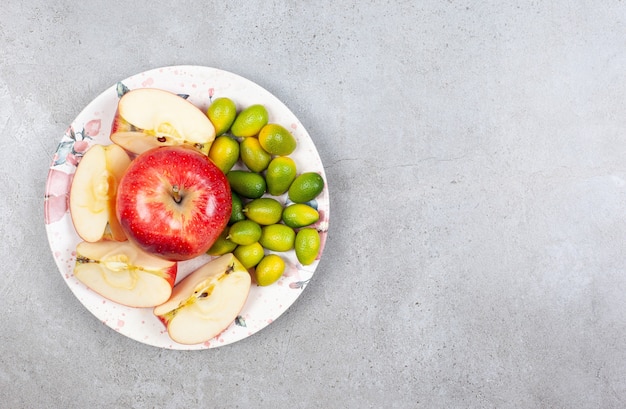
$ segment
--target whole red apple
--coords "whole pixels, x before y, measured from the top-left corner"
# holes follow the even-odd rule
[[[206,156],[189,147],[179,146],[153,148],[139,155],[133,161],[120,181],[117,191],[116,205],[117,215],[122,227],[128,238],[145,251],[168,260],[179,261],[191,259],[204,253],[211,247],[225,227],[230,217],[232,202],[230,189],[227,179],[217,166]]]

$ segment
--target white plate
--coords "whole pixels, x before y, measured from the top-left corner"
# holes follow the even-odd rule
[[[195,350],[212,348],[232,343],[254,334],[274,321],[294,303],[313,276],[322,252],[328,228],[329,214],[328,184],[319,155],[311,138],[298,119],[283,103],[262,87],[235,74],[214,68],[195,66],[173,66],[150,70],[130,77],[112,86],[88,104],[72,123],[62,137],[50,167],[44,203],[46,229],[51,250],[62,277],[80,302],[96,317],[112,329],[134,340],[161,348]],[[320,232],[322,244],[318,258],[312,265],[304,266],[298,263],[293,251],[283,253],[288,265],[284,276],[276,283],[267,287],[253,286],[246,304],[239,317],[222,333],[210,341],[195,345],[181,345],[172,341],[161,323],[153,314],[151,308],[129,308],[105,299],[87,288],[73,276],[76,246],[80,241],[74,229],[68,209],[69,186],[77,165],[84,152],[93,144],[110,144],[109,135],[119,96],[126,90],[147,87],[164,89],[186,96],[188,100],[205,112],[212,99],[224,96],[234,100],[239,110],[257,102],[266,106],[271,121],[289,128],[298,141],[298,148],[291,154],[300,172],[317,171],[327,182],[324,190],[316,199],[320,220],[314,225]],[[198,266],[211,259],[208,255],[180,263],[177,282]]]

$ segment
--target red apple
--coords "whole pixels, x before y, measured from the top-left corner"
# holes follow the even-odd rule
[[[231,252],[205,264],[190,274],[176,285],[169,300],[154,308],[154,313],[166,326],[169,336],[175,341],[182,344],[198,344],[211,339],[228,327],[236,318],[242,309],[248,297],[251,285],[251,277],[247,270]]]
[[[101,241],[96,243],[82,242],[77,245],[76,252],[76,262],[73,275],[80,281],[97,293],[110,300],[131,307],[152,307],[161,304],[169,299],[175,282],[177,271],[177,262],[168,261],[144,252],[130,242]]]
[[[123,147],[130,152],[140,154],[155,147],[185,145],[190,146],[208,155],[211,144],[215,137],[215,128],[205,113],[190,102],[176,94],[164,90],[149,88],[140,88],[128,92],[120,98],[113,123],[110,137],[113,142]]]
[[[145,251],[169,260],[180,261],[190,259],[205,253],[217,239],[230,218],[232,202],[229,184],[224,174],[208,157],[189,147],[177,146],[155,148],[137,156],[125,172],[118,187],[116,205],[118,218],[127,237]]]
[[[77,234],[85,241],[95,242],[105,238],[122,241],[127,239],[116,217],[115,203],[117,186],[125,171],[131,162],[127,153],[120,147],[116,145],[105,146],[97,144],[88,149],[79,163],[73,178],[70,190],[69,204],[71,217]]]

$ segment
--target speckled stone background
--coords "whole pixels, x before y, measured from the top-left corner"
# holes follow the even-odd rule
[[[156,2],[7,0],[0,9],[0,219],[1,255],[0,406],[4,408],[382,408],[624,408],[626,399],[626,4],[618,1],[486,2],[458,1],[336,2]],[[68,125],[91,99],[120,79],[151,68],[183,64],[204,65],[232,71],[268,89],[294,111],[313,138],[326,168],[331,196],[331,225],[325,253],[314,278],[296,303],[273,324],[245,340],[217,349],[190,352],[162,350],[126,338],[96,320],[72,294],[54,265],[43,223],[43,198],[48,167],[57,144]]]

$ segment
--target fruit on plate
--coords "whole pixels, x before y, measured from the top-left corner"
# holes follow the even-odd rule
[[[284,224],[273,224],[262,227],[262,233],[259,242],[265,249],[277,252],[285,252],[293,249],[296,234],[294,229]]]
[[[282,213],[281,218],[284,224],[295,229],[311,225],[319,220],[319,212],[314,208],[306,204],[299,204],[292,204],[285,207]]]
[[[176,285],[169,300],[161,305],[155,307],[153,311],[166,327],[169,335],[174,341],[183,344],[198,344],[209,340],[216,336],[224,330],[234,321],[246,302],[251,286],[251,277],[247,270],[232,253],[228,253],[205,264],[191,273]]]
[[[320,250],[321,242],[319,232],[313,228],[302,228],[297,233],[294,242],[295,253],[298,260],[302,265],[309,265],[314,262]]]
[[[234,192],[243,197],[253,199],[261,197],[266,191],[267,186],[265,179],[262,174],[244,170],[231,170],[227,175],[230,186]]]
[[[215,127],[216,136],[220,136],[229,130],[237,115],[237,111],[235,102],[229,98],[225,97],[221,97],[214,100],[208,108],[207,111],[207,116]]]
[[[226,226],[231,214],[232,200],[229,184],[223,172],[206,156],[191,148],[183,146],[154,148],[136,157],[126,171],[120,182],[117,193],[117,216],[127,237],[145,251],[163,258],[174,261],[188,260],[205,253],[217,239]]]
[[[283,209],[282,203],[275,199],[270,197],[262,197],[260,198],[254,199],[246,204],[242,210],[247,218],[261,225],[269,225],[277,223],[281,220]]]
[[[255,136],[268,122],[269,114],[264,105],[260,104],[254,104],[242,110],[236,117],[230,129],[230,131],[234,136],[239,138]]]
[[[178,95],[165,90],[150,88],[139,88],[128,92],[120,98],[112,127],[110,139],[115,143],[136,154],[140,154],[155,147],[186,145],[191,146],[208,155],[211,144],[215,137],[215,128],[205,113],[190,102]]]
[[[251,220],[242,220],[231,225],[228,231],[227,239],[239,245],[247,245],[252,244],[258,241],[261,235],[262,231],[261,226],[257,223]]]
[[[69,204],[72,221],[76,231],[82,240],[90,242],[95,242],[105,238],[122,241],[127,239],[116,217],[116,193],[119,182],[131,162],[127,153],[120,147],[116,145],[105,145],[96,144],[88,149],[77,166],[70,188]]]
[[[288,196],[290,200],[296,203],[305,203],[310,201],[317,197],[322,191],[324,187],[324,181],[321,175],[315,172],[306,172],[297,176],[288,189]]]
[[[177,263],[159,258],[142,251],[130,242],[101,241],[96,243],[80,242],[76,247],[76,262],[73,275],[80,281],[97,293],[110,300],[131,307],[153,307],[167,301],[171,295],[177,272]]]
[[[274,196],[279,196],[287,191],[297,175],[297,171],[295,161],[289,157],[285,156],[279,156],[272,159],[267,168],[266,173],[267,192]]]
[[[297,143],[292,134],[285,128],[279,124],[271,123],[266,125],[259,131],[258,138],[260,144],[265,151],[272,155],[285,156],[291,154],[296,149]]]
[[[238,221],[245,220],[245,216],[243,210],[244,203],[240,196],[235,192],[231,190],[232,202],[232,206],[231,215],[229,221],[230,225]]]
[[[264,256],[254,269],[255,282],[260,286],[268,286],[274,283],[280,279],[284,273],[286,266],[285,261],[278,254],[269,254]]]
[[[251,137],[247,137],[242,140],[240,144],[240,156],[241,160],[247,168],[254,172],[260,173],[266,169],[272,158],[270,154],[262,148],[257,138]]]
[[[209,151],[208,157],[226,174],[230,171],[239,159],[240,151],[239,143],[234,139],[227,135],[221,135],[214,140]]]
[[[225,229],[211,247],[207,252],[208,255],[213,256],[219,256],[228,253],[232,252],[239,246],[228,238],[229,230]]]
[[[238,260],[243,264],[245,268],[249,269],[257,265],[264,256],[265,254],[265,250],[259,242],[254,243],[249,245],[238,245],[233,251],[233,253]]]

